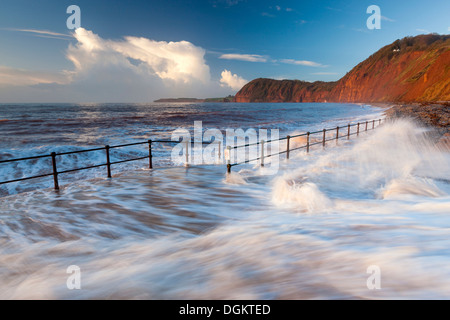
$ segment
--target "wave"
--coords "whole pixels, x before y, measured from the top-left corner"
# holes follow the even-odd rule
[[[307,212],[323,212],[328,207],[332,205],[333,199],[343,199],[350,198],[371,199],[413,196],[440,197],[446,194],[436,185],[435,181],[445,181],[450,179],[450,161],[449,154],[439,149],[429,137],[429,132],[412,121],[404,120],[400,120],[386,123],[369,134],[362,133],[360,138],[351,141],[343,140],[338,147],[334,142],[327,144],[326,150],[319,149],[308,154],[301,152],[286,165],[287,169],[283,176],[276,179],[272,189],[272,196],[273,202],[279,205],[286,204],[296,204],[299,210]]]
[[[450,155],[435,147],[425,131],[409,121],[397,121],[386,124],[368,134],[309,152],[299,152],[288,161],[281,162],[279,175],[272,177],[265,176],[251,164],[225,178],[225,168],[221,166],[189,167],[127,172],[118,179],[92,181],[69,185],[56,194],[43,189],[0,199],[0,298],[8,299],[207,299],[348,299],[449,298],[450,286],[448,265],[450,194]],[[70,264],[81,267],[82,291],[71,291],[66,288],[67,268]],[[378,266],[381,271],[381,290],[370,290],[367,286],[369,266]]]
[[[333,206],[330,199],[320,191],[316,184],[299,179],[287,179],[284,177],[275,179],[272,195],[272,201],[277,205],[285,205],[292,206],[302,212],[313,213],[322,213]]]

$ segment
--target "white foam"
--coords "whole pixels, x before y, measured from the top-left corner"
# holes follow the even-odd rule
[[[430,179],[421,179],[410,177],[408,178],[398,179],[394,179],[390,181],[387,185],[380,190],[380,195],[382,199],[388,199],[401,198],[406,195],[418,196],[431,197],[441,197],[446,194],[438,188],[433,183]]]
[[[449,240],[450,210],[449,155],[435,148],[416,124],[399,120],[337,146],[330,144],[324,151],[316,149],[307,155],[303,152],[284,163],[278,176],[272,180],[247,167],[224,178],[225,166],[174,168],[124,174],[109,181],[101,179],[71,185],[62,189],[60,193],[42,190],[0,199],[0,299],[106,299],[347,299],[351,298],[386,299],[450,299]],[[66,286],[67,277],[66,270],[69,265],[79,265],[81,269],[82,291],[69,291]],[[373,264],[381,269],[381,290],[369,290],[367,268]]]
[[[314,213],[320,213],[325,211],[332,206],[332,202],[319,189],[316,184],[299,179],[295,180],[291,179],[286,179],[285,177],[282,177],[275,179],[272,194],[272,201],[277,205],[285,205],[292,206],[301,212]]]
[[[235,185],[243,184],[247,184],[247,183],[241,174],[236,172],[231,172],[227,174],[226,175],[226,180],[225,178],[226,183],[231,184],[237,184]]]

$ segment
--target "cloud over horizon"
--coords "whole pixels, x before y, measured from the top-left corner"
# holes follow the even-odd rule
[[[0,92],[3,102],[76,102],[148,102],[160,98],[181,97],[196,97],[200,98],[226,96],[240,90],[248,81],[239,75],[231,73],[226,66],[221,68],[222,72],[212,78],[210,67],[205,60],[206,50],[187,41],[158,41],[142,37],[129,36],[113,40],[103,38],[89,29],[79,28],[66,37],[72,38],[65,52],[65,57],[74,66],[65,70],[47,71],[29,70],[0,66]],[[219,55],[219,59],[278,64],[287,64],[310,67],[327,67],[314,61],[287,59],[273,59],[268,55],[228,53]],[[48,36],[63,37],[64,34],[44,30],[24,29],[17,29],[13,31],[32,33],[37,36]]]
[[[115,66],[129,69],[139,74],[146,73],[150,76],[155,76],[163,80],[171,80],[177,82],[189,83],[199,81],[205,84],[210,81],[210,72],[209,67],[204,60],[205,50],[186,41],[174,42],[156,41],[145,38],[131,37],[125,37],[122,41],[104,40],[92,32],[82,28],[76,30],[74,35],[78,42],[75,46],[69,45],[67,53],[67,58],[72,61],[75,67],[75,74],[83,73],[94,67],[102,66]]]
[[[64,72],[60,73],[54,73],[42,71],[33,71],[3,66],[0,66],[0,86],[27,86],[41,84],[59,83],[62,84],[67,82],[67,76]]]
[[[221,75],[221,79],[220,81],[222,86],[227,86],[237,91],[241,89],[244,85],[248,83],[248,80],[246,80],[236,74],[233,74],[229,71],[225,69],[222,73]]]
[[[107,102],[116,101],[148,101],[163,97],[190,96],[203,97],[207,91],[208,95],[223,95],[230,94],[230,88],[237,89],[237,83],[242,83],[241,78],[236,75],[222,75],[222,79],[214,81],[211,79],[210,68],[204,58],[206,50],[187,41],[171,42],[153,40],[146,38],[129,36],[119,40],[112,40],[104,39],[90,30],[79,28],[72,34],[76,42],[69,45],[66,51],[66,57],[74,66],[72,70],[62,70],[58,72],[42,72],[10,68],[5,66],[0,66],[0,87],[3,99],[11,100],[10,96],[22,91],[21,97],[28,97],[32,102],[34,97],[40,97],[48,95],[53,99],[63,102],[70,100],[75,100]],[[5,90],[12,87],[18,87],[13,90]]]

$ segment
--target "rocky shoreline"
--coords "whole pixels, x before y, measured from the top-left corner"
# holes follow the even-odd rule
[[[409,118],[414,120],[427,127],[433,128],[431,137],[436,140],[438,146],[450,150],[450,102],[444,102],[442,103],[432,103],[428,104],[424,103],[408,104],[400,104],[392,106],[386,110],[385,114],[387,118],[395,119],[396,118]]]

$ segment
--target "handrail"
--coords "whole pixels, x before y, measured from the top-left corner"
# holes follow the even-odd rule
[[[53,152],[49,154],[27,157],[4,160],[0,160],[0,164],[17,162],[40,159],[49,158],[52,160],[52,172],[44,174],[4,181],[0,182],[1,185],[48,177],[53,176],[54,180],[54,189],[59,191],[59,186],[58,175],[96,168],[107,167],[108,173],[108,178],[111,178],[111,166],[113,165],[140,160],[149,159],[149,168],[153,169],[152,154],[152,145],[155,143],[179,143],[183,141],[159,140],[146,140],[148,141],[109,146],[71,151],[57,153]],[[107,162],[105,163],[94,165],[79,168],[75,168],[59,171],[58,171],[57,166],[56,157],[82,153],[95,152],[98,151],[106,151],[106,158]],[[132,146],[136,146],[138,145],[148,145],[148,155],[146,156],[110,162],[110,150],[113,149],[122,148]],[[191,140],[190,143],[193,144],[197,143],[206,144],[214,143],[214,141],[210,142],[200,142]]]
[[[31,160],[43,158],[49,157],[52,155],[39,155],[41,156],[36,156],[21,158],[11,159],[5,160],[1,160],[0,163],[5,163],[21,161]]]
[[[149,159],[149,168],[153,170],[153,157],[152,152],[153,144],[158,143],[178,143],[195,144],[199,143],[204,144],[216,143],[216,140],[208,142],[191,140],[182,142],[181,137],[179,141],[163,140],[149,140],[145,141],[111,146],[107,145],[103,147],[55,153],[19,158],[4,160],[0,160],[0,164],[40,159],[46,158],[50,158],[52,163],[51,172],[33,176],[4,181],[0,182],[1,185],[48,177],[53,176],[55,190],[59,190],[59,186],[58,175],[102,167],[107,167],[108,178],[112,178],[111,171],[111,166],[118,164]],[[376,120],[380,126],[382,119],[374,120],[349,124],[347,126],[324,129],[320,131],[309,132],[265,141],[259,141],[255,143],[250,143],[238,146],[227,147],[228,150],[241,148],[287,140],[287,149],[274,154],[261,155],[255,159],[248,160],[241,162],[231,164],[229,159],[227,165],[227,172],[230,173],[232,167],[256,161],[261,161],[261,166],[264,166],[264,159],[282,154],[286,154],[289,160],[290,152],[306,148],[307,152],[310,153],[310,147],[321,144],[325,147],[326,143],[333,140],[337,141],[341,138],[345,138],[349,139],[351,135],[358,135],[362,132],[366,132],[375,129]],[[105,151],[106,155],[106,163],[58,171],[57,164],[57,157],[82,153],[95,152],[98,151]],[[120,148],[138,145],[148,145],[148,155],[140,157],[110,162],[110,150]],[[301,146],[294,148],[290,148],[290,140],[295,138],[307,136],[306,145]],[[324,134],[322,140],[311,143],[310,139],[311,135],[319,134],[320,133]],[[326,133],[336,130],[336,137],[327,138]],[[339,130],[347,128],[346,134],[342,135]],[[219,140],[219,160],[221,157],[221,143]],[[352,133],[351,128],[357,126],[357,131]]]
[[[258,145],[280,141],[287,140],[287,146],[286,150],[274,154],[262,155],[254,159],[238,162],[232,164],[228,159],[227,168],[227,172],[231,174],[231,168],[240,165],[261,160],[261,166],[264,167],[264,158],[267,158],[285,153],[287,154],[287,159],[289,159],[290,152],[306,148],[308,154],[310,151],[310,147],[321,144],[325,149],[326,142],[335,140],[336,144],[340,138],[349,138],[354,135],[358,135],[362,132],[366,132],[375,129],[375,123],[378,122],[378,126],[382,123],[383,119],[373,120],[351,124],[342,127],[338,126],[334,128],[324,129],[319,131],[309,132],[292,136],[289,135],[285,137],[273,140],[263,141],[259,141],[255,143],[231,147],[228,147],[229,150],[233,149],[237,149],[250,146]],[[306,145],[294,148],[290,148],[290,139],[305,136],[308,138],[307,139]],[[311,143],[309,136],[320,133],[324,134],[322,140]],[[335,137],[326,139],[326,133],[331,131],[336,131]],[[340,129],[344,129],[347,128],[347,131],[344,135],[340,134]],[[352,133],[351,128],[357,126],[357,131]],[[364,125],[364,130],[361,130],[361,125]],[[369,126],[371,123],[371,129]]]

